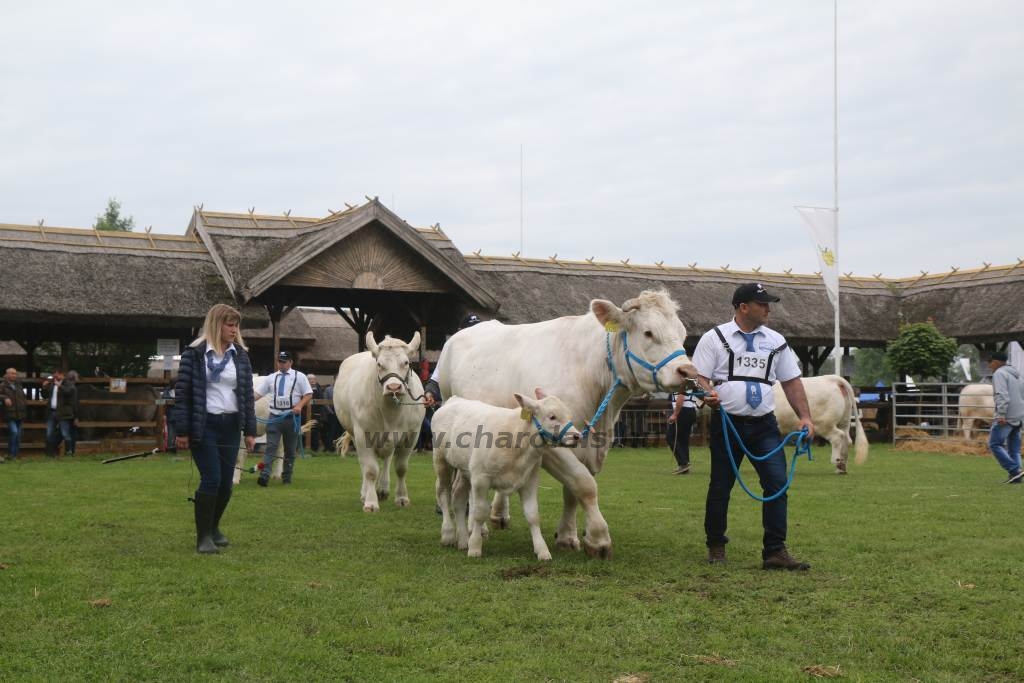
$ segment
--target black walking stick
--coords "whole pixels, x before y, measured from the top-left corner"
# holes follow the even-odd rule
[[[102,461],[102,464],[107,464],[122,461],[148,456],[160,452],[161,448],[153,448],[155,449],[127,455],[119,456]]]

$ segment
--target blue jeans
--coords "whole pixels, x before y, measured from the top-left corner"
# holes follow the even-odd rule
[[[62,440],[65,442],[65,455],[74,455],[76,442],[75,441],[75,429],[73,420],[58,420],[56,412],[52,412],[47,416],[46,433],[46,454],[54,458],[57,454],[57,450]]]
[[[283,420],[271,413],[271,419],[276,421],[267,424],[266,431],[266,450],[263,460],[264,468],[260,476],[264,480],[269,479],[272,468],[273,462],[277,454],[279,444],[283,442],[284,452],[282,475],[282,482],[291,482],[299,436],[299,432],[295,428],[293,414],[289,412]]]
[[[215,414],[207,413],[206,418],[205,430],[199,443],[193,443],[191,451],[193,459],[200,474],[199,491],[204,493],[229,495],[232,489],[234,470],[238,453],[242,427],[239,413]]]
[[[1000,424],[993,421],[988,444],[990,449],[1001,466],[1011,475],[1015,474],[1021,470],[1021,424],[1015,426],[1008,423]]]
[[[710,426],[711,474],[706,503],[705,522],[706,542],[708,546],[724,546],[729,540],[726,535],[729,500],[736,477],[729,462],[722,430],[721,417],[717,411],[711,415]],[[763,555],[767,556],[786,547],[788,494],[784,494],[770,502],[762,503]],[[776,448],[782,441],[775,416],[771,414],[749,422],[738,420],[734,422],[737,431],[749,451],[755,455],[760,456]],[[781,451],[767,460],[751,462],[759,477],[764,496],[769,497],[783,488],[787,479],[786,454]],[[742,446],[730,435],[733,458],[738,468],[745,456]]]
[[[22,420],[8,419],[6,422],[8,429],[8,452],[11,459],[17,458],[20,448],[22,429]]]

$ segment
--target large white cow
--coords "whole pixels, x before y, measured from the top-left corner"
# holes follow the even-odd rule
[[[420,400],[423,394],[422,382],[410,366],[409,355],[418,350],[420,337],[417,331],[409,343],[387,337],[378,345],[370,331],[366,336],[367,351],[350,356],[340,366],[336,381],[333,400],[338,419],[352,437],[359,458],[362,475],[361,499],[364,512],[379,512],[379,500],[389,497],[390,479],[390,465],[393,458],[398,481],[395,493],[395,504],[404,507],[410,504],[405,480],[409,456],[415,445],[426,410]],[[384,462],[382,468],[378,463],[378,457]]]
[[[958,398],[959,428],[963,430],[965,440],[970,440],[975,421],[979,420],[991,423],[994,418],[995,409],[993,384],[976,383],[966,385],[961,391]]]
[[[599,510],[596,479],[612,442],[614,424],[624,403],[633,395],[646,392],[679,391],[687,379],[696,379],[697,371],[682,349],[687,331],[677,315],[678,305],[664,292],[645,291],[619,307],[607,300],[592,300],[588,314],[520,325],[506,325],[493,320],[459,331],[445,344],[439,361],[440,387],[444,397],[459,396],[514,409],[513,393],[525,394],[540,385],[561,399],[572,411],[575,425],[596,422],[577,449],[554,448],[544,455],[541,466],[563,484],[563,512],[556,534],[557,547],[580,548],[576,524],[576,504],[583,506],[586,528],[583,544],[589,555],[609,558],[613,550],[607,524]],[[502,527],[507,523],[507,497],[498,496],[491,513],[492,522]],[[600,405],[608,398],[605,411],[595,420]]]
[[[828,440],[831,445],[831,461],[839,475],[847,472],[847,462],[851,443],[855,444],[855,463],[862,464],[868,456],[868,443],[860,421],[853,389],[845,379],[835,374],[802,379],[816,435]],[[783,435],[798,428],[799,420],[789,404],[781,385],[777,382],[773,387],[776,416]],[[850,437],[851,419],[855,428],[855,442]]]

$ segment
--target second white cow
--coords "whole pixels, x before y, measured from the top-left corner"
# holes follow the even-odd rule
[[[991,423],[994,417],[995,408],[993,386],[992,384],[975,383],[966,385],[961,391],[958,398],[959,429],[963,430],[965,440],[970,440],[975,421],[982,421]]]
[[[379,512],[379,500],[389,497],[391,462],[394,458],[397,480],[395,503],[401,507],[409,506],[410,502],[405,480],[410,453],[415,446],[426,410],[420,401],[423,391],[420,379],[411,368],[409,356],[419,349],[420,334],[416,332],[409,344],[387,336],[378,346],[371,331],[366,336],[367,351],[349,356],[340,366],[335,385],[334,404],[338,419],[352,437],[359,459],[362,477],[360,498],[365,512]]]
[[[542,561],[551,560],[551,555],[540,528],[537,494],[540,464],[545,452],[556,446],[575,446],[582,436],[572,423],[572,412],[562,401],[537,389],[535,399],[516,393],[513,397],[522,409],[496,407],[482,402],[454,397],[447,400],[432,418],[437,501],[442,513],[442,545],[466,549],[470,557],[481,557],[485,525],[489,514],[488,494],[491,489],[507,495],[518,491],[530,531],[535,555]],[[470,500],[470,524],[467,532],[466,502]]]
[[[869,446],[858,413],[853,388],[845,379],[835,374],[802,379],[816,435],[828,440],[831,446],[831,461],[838,474],[846,474],[850,446],[855,443],[855,462],[860,465],[866,460]],[[780,384],[776,383],[773,387],[774,398],[776,407],[775,411],[780,430],[784,435],[798,428],[799,420],[789,404]],[[851,440],[850,434],[851,420],[855,428],[855,441]]]

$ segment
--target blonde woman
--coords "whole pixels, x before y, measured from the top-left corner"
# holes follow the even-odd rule
[[[255,445],[256,421],[254,410],[252,366],[240,330],[241,314],[226,304],[216,304],[208,311],[201,334],[182,354],[175,386],[175,402],[172,417],[176,435],[175,444],[178,449],[191,448],[192,457],[200,474],[199,488],[195,491],[195,521],[198,553],[219,553],[219,547],[228,546],[228,539],[219,531],[219,523],[232,493],[233,473],[241,434],[244,430],[246,447],[251,452]]]

